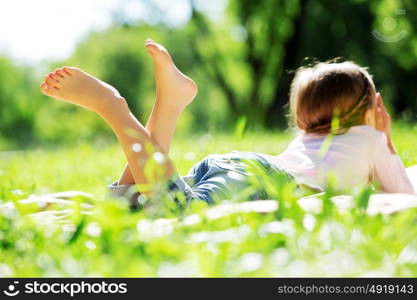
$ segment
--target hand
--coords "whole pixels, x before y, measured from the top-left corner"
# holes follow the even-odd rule
[[[375,113],[375,125],[376,129],[385,133],[387,137],[387,145],[389,149],[392,154],[396,154],[396,150],[394,146],[393,145],[391,138],[391,118],[389,114],[386,109],[381,96],[378,92],[377,94],[377,105]]]
[[[376,129],[385,133],[388,139],[390,139],[391,135],[391,118],[389,114],[386,109],[381,96],[378,92],[376,96],[377,98],[377,105],[375,113],[375,125]]]

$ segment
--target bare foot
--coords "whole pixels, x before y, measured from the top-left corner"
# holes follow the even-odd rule
[[[71,67],[63,67],[46,75],[40,87],[42,93],[53,98],[75,104],[87,108],[96,112],[101,113],[112,108],[117,104],[121,104],[126,105],[124,98],[120,96],[119,92],[115,88],[77,68]]]
[[[166,105],[175,108],[183,109],[193,101],[197,93],[197,86],[194,81],[178,70],[167,50],[161,45],[148,38],[145,44],[147,50],[152,57],[154,63],[156,87],[157,93],[156,101],[160,101]]]

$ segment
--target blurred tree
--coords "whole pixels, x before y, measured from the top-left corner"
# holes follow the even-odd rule
[[[127,99],[131,108],[134,113],[141,114],[143,106],[141,104],[140,98],[143,94],[144,87],[148,82],[150,77],[147,55],[143,48],[143,36],[153,30],[148,26],[139,26],[133,27],[129,25],[120,26],[116,25],[106,31],[102,32],[95,32],[86,37],[77,47],[72,57],[68,60],[58,64],[66,64],[78,66],[84,69],[117,88],[122,95]]]
[[[9,59],[5,57],[0,57],[0,139],[6,139],[14,142],[20,145],[26,145],[30,143],[36,135],[33,128],[36,118],[36,109],[40,106],[39,95],[37,92],[37,87],[34,83],[31,70],[15,64]]]
[[[375,75],[376,81],[397,114],[405,114],[415,120],[417,109],[415,83],[417,68],[417,38],[413,30],[416,24],[416,4],[412,1],[394,1],[390,0],[376,1],[352,0],[348,1],[316,0],[267,0],[261,1],[241,0],[229,0],[227,21],[214,23],[210,18],[200,11],[195,1],[191,0],[192,14],[190,25],[194,27],[194,31],[190,31],[190,43],[197,59],[209,78],[218,85],[226,100],[232,117],[236,120],[243,114],[247,116],[249,122],[266,126],[282,126],[285,122],[285,106],[288,102],[288,94],[293,70],[302,65],[306,65],[305,56],[321,61],[341,57],[369,66]],[[231,41],[230,36],[236,29],[239,34],[239,40]],[[234,42],[234,47],[224,46]]]
[[[119,3],[121,7],[115,14],[114,25],[102,31],[89,33],[78,45],[69,60],[54,63],[47,69],[67,65],[78,66],[115,86],[124,96],[141,121],[145,123],[154,99],[154,85],[152,63],[142,44],[147,37],[166,45],[179,68],[194,79],[199,85],[198,99],[184,113],[179,125],[180,131],[203,131],[222,128],[233,128],[238,120],[246,120],[249,127],[273,128],[285,126],[289,89],[295,68],[313,61],[343,57],[369,67],[374,76],[376,84],[392,112],[409,120],[416,120],[417,36],[414,29],[417,25],[417,4],[411,0],[348,0],[344,1],[324,0],[214,0],[209,5],[216,5],[223,1],[227,3],[224,13],[217,12],[215,16],[207,10],[208,3],[200,0],[189,0],[189,21],[185,18],[183,23],[171,22],[177,16],[171,12],[172,7],[156,0],[140,1],[140,8],[146,7],[147,14],[142,21],[124,15],[122,7],[129,1]],[[0,130],[2,138],[27,143],[34,139],[53,142],[96,137],[107,130],[107,126],[92,113],[55,101],[46,101],[46,97],[39,93],[38,86],[41,78],[34,78],[34,69],[17,65],[7,58],[0,57]],[[72,122],[57,122],[61,119],[70,119]]]
[[[216,114],[226,119],[228,114],[222,110],[222,104],[217,99],[209,102],[214,105],[210,109],[211,115],[209,115],[206,104],[209,98],[214,98],[213,85],[200,70],[194,59],[191,51],[187,45],[188,40],[187,33],[187,28],[173,29],[162,24],[157,26],[150,26],[139,22],[135,24],[115,24],[107,31],[92,33],[80,42],[71,58],[63,62],[54,63],[53,68],[64,64],[78,66],[117,88],[122,95],[126,98],[132,111],[145,123],[154,101],[155,91],[152,61],[144,46],[144,41],[149,37],[163,44],[168,48],[176,63],[184,73],[189,75],[197,81],[200,88],[199,99],[185,113],[179,125],[181,129],[205,130],[210,126],[210,122],[218,121]],[[124,19],[118,15],[118,19]]]
[[[137,52],[123,50],[125,51],[117,51],[109,54],[103,62],[106,66],[103,72],[103,80],[118,88],[119,92],[127,99],[130,99],[130,107],[135,113],[139,112],[138,102],[133,100],[137,100],[140,93],[140,79],[144,76],[143,71],[144,68],[143,63]]]
[[[286,80],[281,80],[285,63],[292,64],[293,57],[291,52],[286,56],[289,49],[297,48],[297,38],[298,32],[294,33],[294,27],[298,30],[297,26],[304,16],[305,1],[295,1],[268,0],[264,1],[230,1],[229,11],[232,15],[231,21],[235,23],[233,29],[241,41],[241,52],[231,53],[226,49],[222,52],[222,46],[227,41],[227,37],[222,34],[216,34],[216,30],[203,13],[199,12],[194,1],[191,1],[192,12],[191,23],[197,28],[190,40],[195,55],[212,80],[216,82],[224,94],[231,113],[235,119],[242,115],[246,115],[250,124],[265,124],[265,117],[272,107],[277,105],[281,107],[286,103],[280,97],[283,91],[281,83]],[[239,59],[247,68],[246,73],[232,70],[226,61]],[[281,112],[274,119],[274,123],[282,125],[285,121]],[[242,95],[242,83],[246,83],[245,93]],[[233,77],[240,79],[231,79]]]

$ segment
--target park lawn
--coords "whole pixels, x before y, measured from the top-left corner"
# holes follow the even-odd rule
[[[0,211],[0,276],[40,277],[45,276],[107,276],[115,277],[158,276],[409,276],[417,276],[417,217],[414,209],[391,216],[368,216],[360,206],[346,212],[339,212],[331,207],[315,215],[302,211],[298,205],[291,185],[276,188],[277,202],[281,204],[277,209],[259,213],[256,209],[236,210],[214,210],[201,203],[196,203],[183,211],[162,199],[155,199],[155,208],[130,213],[123,201],[108,198],[104,186],[117,178],[124,164],[123,154],[110,137],[108,142],[98,141],[91,145],[81,141],[69,146],[39,147],[30,150],[2,152],[0,156],[0,202],[13,202],[14,206]],[[176,163],[179,173],[183,174],[196,162],[211,153],[222,153],[234,150],[263,152],[273,154],[283,150],[292,136],[288,133],[265,133],[234,135],[178,137],[173,147],[171,156]],[[92,193],[94,201],[79,196],[74,202],[72,213],[47,224],[35,220],[31,215],[40,209],[35,205],[23,205],[16,201],[32,196],[69,190],[76,190]],[[413,146],[417,131],[417,126],[395,126],[394,141],[406,166],[417,164],[417,149]],[[55,204],[46,210],[58,213],[68,206]],[[356,198],[365,197],[361,191],[356,191]]]

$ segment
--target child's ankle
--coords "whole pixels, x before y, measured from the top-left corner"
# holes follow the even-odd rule
[[[100,115],[102,118],[107,120],[116,117],[120,115],[125,115],[130,113],[130,111],[126,100],[122,97],[117,97],[112,101],[108,101],[101,106],[101,107],[96,110],[96,113]]]

